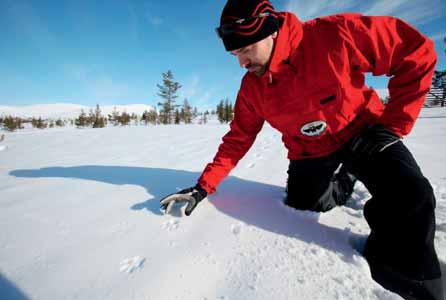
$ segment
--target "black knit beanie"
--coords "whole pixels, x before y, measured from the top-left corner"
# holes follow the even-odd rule
[[[220,22],[220,26],[217,31],[222,39],[226,50],[230,51],[244,47],[257,42],[267,37],[279,29],[279,21],[272,5],[268,0],[228,0],[222,12]],[[254,18],[260,15],[261,17]]]

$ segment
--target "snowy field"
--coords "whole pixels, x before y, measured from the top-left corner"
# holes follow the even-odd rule
[[[23,106],[0,106],[0,116],[9,116],[9,115],[17,117],[34,118],[38,118],[51,119],[55,120],[59,118],[64,119],[72,119],[76,118],[80,115],[82,110],[88,114],[90,110],[95,110],[95,106],[91,107],[73,104],[55,103],[57,104],[43,104]],[[152,106],[141,104],[131,104],[129,105],[118,105],[102,106],[100,107],[102,115],[106,116],[115,110],[119,112],[126,112],[130,114],[134,113],[141,116],[146,110],[149,111],[153,110]]]
[[[161,126],[91,129],[58,128],[5,133],[5,140],[0,143],[0,293],[0,299],[120,299],[180,300],[323,299],[401,299],[382,288],[371,279],[367,263],[357,250],[369,231],[361,209],[370,195],[361,183],[357,184],[352,198],[347,206],[322,214],[298,212],[282,205],[287,166],[286,153],[279,134],[268,126],[264,128],[250,151],[214,194],[198,206],[191,217],[181,217],[181,210],[177,209],[174,215],[162,215],[159,210],[159,198],[176,190],[194,185],[203,168],[213,157],[223,135],[228,129],[227,125],[208,124],[204,125]],[[446,108],[424,110],[412,133],[405,141],[434,187],[437,198],[437,232],[435,242],[441,262],[446,262]]]

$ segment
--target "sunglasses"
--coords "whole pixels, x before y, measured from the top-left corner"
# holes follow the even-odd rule
[[[223,24],[215,29],[216,32],[219,38],[223,39],[223,37],[230,35],[231,35],[239,30],[241,26],[249,22],[258,18],[261,18],[266,17],[271,15],[271,13],[267,12],[263,13],[261,13],[255,16],[244,18],[239,19],[231,23]]]

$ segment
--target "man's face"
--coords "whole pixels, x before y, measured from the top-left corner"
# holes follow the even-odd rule
[[[277,35],[277,31],[271,35],[260,41],[242,48],[231,51],[230,53],[238,58],[240,66],[247,69],[248,71],[253,73],[257,76],[261,76],[265,73],[273,51],[274,45],[274,40]]]

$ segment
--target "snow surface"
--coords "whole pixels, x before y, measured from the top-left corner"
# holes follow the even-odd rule
[[[78,117],[82,109],[87,113],[93,108],[94,111],[95,107],[91,107],[73,104],[55,103],[57,104],[42,104],[26,106],[0,106],[0,116],[6,116],[10,115],[20,117],[33,117],[37,118],[41,117],[45,119],[56,119],[60,118],[65,119],[69,118],[72,119]],[[119,112],[123,112],[125,111],[130,114],[134,113],[141,116],[145,110],[149,111],[155,109],[151,106],[143,104],[130,104],[128,105],[116,105],[100,106],[101,111],[104,116],[112,113],[115,108]]]
[[[70,128],[21,131],[6,134],[0,156],[0,299],[140,299],[223,300],[244,299],[401,299],[376,284],[371,278],[367,263],[357,250],[361,248],[369,229],[363,217],[363,204],[371,196],[359,182],[348,205],[323,214],[296,211],[283,205],[282,201],[287,167],[286,153],[279,134],[266,125],[251,149],[235,170],[220,186],[218,192],[202,202],[190,217],[182,217],[183,212],[178,207],[172,215],[162,215],[159,210],[159,199],[179,189],[193,185],[204,167],[213,157],[223,135],[228,129],[227,125],[202,125],[110,127],[101,129],[78,129]],[[441,262],[446,262],[446,116],[444,108],[425,110],[406,142],[434,187],[437,198],[437,231],[435,241]]]

